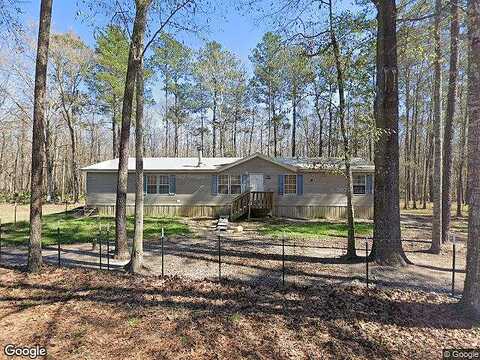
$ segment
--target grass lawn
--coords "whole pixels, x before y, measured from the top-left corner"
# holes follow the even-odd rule
[[[57,229],[60,229],[60,240],[62,244],[80,243],[91,242],[97,235],[101,226],[105,229],[110,226],[110,239],[114,238],[114,217],[95,216],[89,217],[77,217],[71,212],[66,215],[63,213],[51,214],[43,216],[43,245],[49,245],[56,244],[58,240]],[[175,218],[147,218],[144,219],[144,236],[146,240],[158,237],[161,232],[162,226],[165,230],[166,235],[189,234],[190,230],[188,226]],[[29,230],[29,223],[26,221],[18,222],[15,230],[13,223],[2,224],[2,238],[4,242],[15,245],[24,244],[28,244]],[[134,223],[134,218],[129,216],[127,229],[129,237],[133,237]]]
[[[292,237],[304,237],[327,236],[347,236],[348,228],[346,223],[329,222],[326,221],[322,222],[314,222],[268,224],[259,230],[263,235],[277,237],[285,236]],[[373,233],[373,223],[364,223],[360,222],[355,225],[356,235],[359,236],[371,236]]]

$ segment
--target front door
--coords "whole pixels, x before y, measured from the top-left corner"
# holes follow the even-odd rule
[[[250,190],[252,191],[263,192],[264,190],[264,178],[263,174],[251,174],[249,175],[250,185]]]

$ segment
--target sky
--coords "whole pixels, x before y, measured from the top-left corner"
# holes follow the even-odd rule
[[[240,12],[233,9],[225,9],[221,14],[211,13],[210,31],[205,35],[208,39],[217,41],[240,58],[245,65],[249,62],[248,57],[251,53],[251,49],[255,47],[267,29],[266,25],[262,26],[254,23],[253,17],[249,17],[243,16]],[[94,46],[93,28],[76,16],[78,10],[76,1],[68,0],[53,0],[52,23],[52,31],[59,32],[73,31],[91,46]],[[23,16],[26,23],[38,23],[40,0],[34,1],[25,0],[23,7],[25,11]],[[187,45],[197,48],[201,45],[202,41],[189,38]]]
[[[222,44],[222,46],[235,54],[241,60],[250,75],[253,71],[252,65],[249,60],[249,56],[252,50],[261,39],[263,35],[267,30],[267,24],[256,24],[252,16],[245,16],[232,7],[214,11],[210,15],[211,20],[208,33],[201,35],[209,40],[214,40]],[[52,19],[52,32],[61,32],[72,31],[79,35],[88,45],[93,47],[95,43],[93,26],[85,22],[82,18],[77,16],[78,11],[83,9],[77,8],[77,1],[71,0],[53,0]],[[40,0],[31,1],[25,0],[22,7],[24,12],[22,16],[24,24],[37,24],[39,16]],[[197,49],[203,45],[203,40],[190,36],[183,41],[192,48]],[[161,98],[161,85],[158,81],[153,87],[152,92],[157,101]],[[99,19],[100,23],[105,22]]]

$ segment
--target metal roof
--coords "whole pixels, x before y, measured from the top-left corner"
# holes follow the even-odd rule
[[[345,168],[344,158],[301,158],[274,158],[275,161],[290,165],[298,168],[302,170],[326,170],[324,171],[333,170],[340,170]],[[374,171],[375,167],[374,164],[362,158],[351,158],[351,166],[352,170],[357,171]]]
[[[183,157],[179,158],[165,157],[159,158],[144,158],[144,171],[213,171],[218,169],[225,165],[241,160],[242,158],[225,157],[207,158],[202,158],[202,165],[198,167],[198,157]],[[118,159],[114,159],[101,162],[82,168],[83,171],[114,171],[118,170]],[[135,171],[135,158],[129,158],[128,165],[128,171]]]
[[[199,171],[216,171],[235,166],[237,162],[242,163],[256,157],[284,166],[292,170],[313,171],[331,171],[344,169],[344,160],[341,158],[272,158],[259,154],[255,154],[246,158],[232,157],[206,157],[202,158],[202,165],[198,167],[198,157],[184,157],[174,158],[170,157],[152,158],[144,158],[144,171],[176,171],[180,172]],[[118,171],[118,159],[114,159],[101,162],[82,168],[83,171],[91,172],[100,171]],[[372,172],[375,168],[373,164],[361,158],[352,158],[352,171],[361,171]],[[135,158],[129,158],[128,167],[129,171],[135,171]]]

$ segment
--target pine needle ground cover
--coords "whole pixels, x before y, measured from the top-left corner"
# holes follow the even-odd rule
[[[364,287],[352,285],[344,286],[292,287],[285,291],[280,288],[252,286],[245,283],[224,281],[221,285],[215,282],[182,279],[178,277],[142,277],[82,269],[56,269],[47,267],[41,275],[28,275],[16,269],[0,269],[0,346],[10,343],[26,345],[40,344],[46,347],[51,359],[188,359],[416,359],[441,358],[442,348],[456,347],[473,348],[480,346],[480,331],[467,315],[462,313],[455,300],[445,295],[410,290],[388,289],[373,289],[367,293]]]

